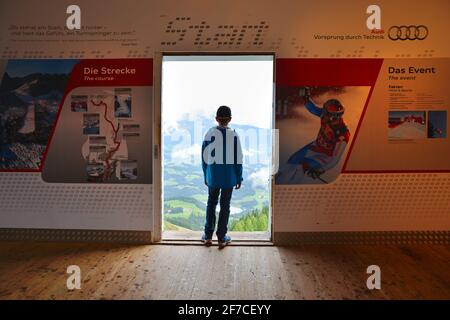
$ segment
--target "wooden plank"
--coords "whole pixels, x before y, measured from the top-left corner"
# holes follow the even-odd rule
[[[270,232],[263,232],[259,231],[251,232],[242,232],[233,231],[226,233],[231,237],[233,241],[253,241],[251,242],[260,241],[270,241]],[[164,231],[162,238],[164,240],[172,240],[193,241],[197,241],[201,239],[203,232],[199,231]],[[213,239],[215,242],[217,239],[215,235],[214,234]]]

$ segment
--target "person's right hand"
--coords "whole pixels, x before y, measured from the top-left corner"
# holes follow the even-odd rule
[[[309,100],[310,96],[311,96],[311,91],[309,87],[305,87],[305,99],[308,100]]]
[[[241,185],[241,183],[238,183],[235,187],[236,190],[240,189]]]
[[[310,88],[308,87],[302,87],[301,89],[300,87],[299,95],[300,97],[306,99],[304,100],[309,100],[310,96]]]
[[[205,178],[204,183],[207,187],[208,186],[207,181]]]

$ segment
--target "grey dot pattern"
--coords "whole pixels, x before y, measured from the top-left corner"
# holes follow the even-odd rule
[[[45,222],[51,228],[52,220],[56,220],[59,228],[63,227],[65,219],[67,223],[67,228],[71,228],[72,219],[76,217],[83,223],[92,227],[100,229],[105,226],[108,230],[115,227],[111,223],[111,218],[116,221],[117,229],[126,228],[139,230],[143,228],[151,231],[152,215],[152,185],[88,184],[49,184],[42,181],[39,173],[0,173],[0,190],[1,218],[6,226],[8,220],[24,226],[38,226]],[[17,218],[24,216],[24,222]]]
[[[298,185],[292,186],[284,185],[276,186],[274,193],[274,217],[276,226],[278,220],[285,225],[290,224],[307,228],[316,225],[332,226],[335,228],[353,226],[366,226],[370,229],[389,229],[391,225],[412,225],[419,226],[426,222],[428,228],[438,230],[449,225],[450,209],[450,174],[444,173],[391,173],[387,174],[343,174],[334,182],[328,185]]]
[[[429,244],[446,245],[450,244],[450,231],[395,231],[381,232],[367,231],[365,232],[275,232],[274,237],[276,245],[306,245],[310,244],[331,245],[341,244],[360,245],[402,245],[425,244]]]

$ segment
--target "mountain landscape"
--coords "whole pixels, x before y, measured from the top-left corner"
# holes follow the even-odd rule
[[[212,121],[203,118],[196,121],[183,120],[164,132],[164,218],[166,230],[203,230],[205,219],[205,210],[207,198],[207,188],[204,183],[203,172],[201,166],[201,146],[204,135],[209,128],[215,125]],[[233,191],[229,226],[232,231],[234,227],[240,231],[267,231],[268,219],[269,191],[269,161],[267,157],[270,153],[270,130],[242,125],[231,125],[238,133],[240,137],[244,155],[243,172],[243,183],[241,189]],[[257,140],[249,143],[248,137],[255,137],[256,134]],[[244,220],[253,221],[245,224]]]

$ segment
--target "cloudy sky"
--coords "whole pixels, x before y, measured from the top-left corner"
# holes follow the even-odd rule
[[[214,119],[217,108],[221,105],[228,105],[232,110],[232,123],[255,126],[261,128],[271,128],[272,119],[273,75],[273,63],[272,56],[183,56],[166,56],[163,61],[162,78],[162,93],[163,127],[176,126],[177,121],[188,119],[193,120],[203,117]]]

